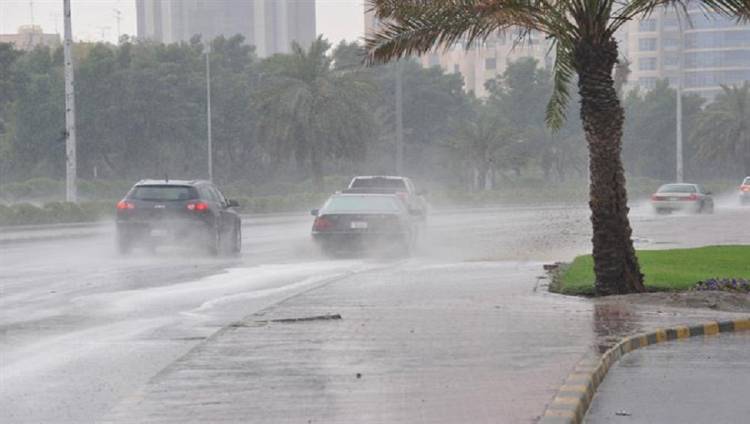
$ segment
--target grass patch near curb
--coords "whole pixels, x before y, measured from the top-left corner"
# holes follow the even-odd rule
[[[643,272],[647,289],[655,291],[677,291],[689,289],[702,280],[709,278],[739,278],[750,279],[750,246],[713,246],[689,249],[649,250],[636,251]],[[560,272],[559,280],[560,284],[559,292],[574,295],[594,295],[593,259],[590,255],[578,256],[571,264],[563,266]]]

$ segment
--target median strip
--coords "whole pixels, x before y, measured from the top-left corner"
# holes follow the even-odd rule
[[[592,355],[586,356],[576,367],[573,373],[568,376],[547,408],[544,415],[538,423],[543,424],[577,424],[582,423],[597,389],[612,365],[628,352],[651,345],[668,341],[698,336],[713,336],[718,334],[750,330],[750,319],[744,319],[720,322],[710,322],[693,326],[679,326],[631,336],[624,338],[598,358]]]

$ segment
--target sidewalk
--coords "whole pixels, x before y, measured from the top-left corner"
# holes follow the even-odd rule
[[[604,305],[599,307],[590,300],[550,295],[536,285],[541,265],[532,263],[474,263],[432,264],[415,261],[384,271],[358,274],[288,300],[260,315],[252,315],[236,325],[225,328],[153,378],[146,386],[115,408],[102,422],[113,423],[442,423],[535,423],[577,362],[587,353],[621,336],[671,324],[721,319],[736,315],[710,311]],[[274,321],[340,314],[341,320]]]
[[[628,354],[612,367],[594,397],[586,422],[591,424],[612,423],[634,424],[659,423],[702,424],[708,423],[723,424],[746,423],[750,416],[750,405],[746,398],[750,390],[750,361],[747,356],[750,351],[750,333],[739,332],[709,337],[695,337],[658,344],[637,350]]]

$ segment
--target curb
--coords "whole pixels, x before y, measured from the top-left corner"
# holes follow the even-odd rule
[[[659,343],[697,336],[710,336],[726,333],[750,330],[750,318],[739,320],[712,322],[694,326],[679,326],[666,329],[658,329],[652,332],[630,336],[623,339],[598,358],[591,354],[577,364],[573,372],[569,374],[565,381],[541,418],[538,424],[578,424],[582,423],[598,386],[602,382],[611,366],[627,353],[640,348]]]

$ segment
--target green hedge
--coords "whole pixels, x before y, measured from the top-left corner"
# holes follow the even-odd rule
[[[240,212],[245,213],[267,213],[290,212],[303,212],[315,208],[320,208],[330,194],[321,193],[303,193],[299,194],[263,196],[249,198],[245,197],[235,198],[240,204]]]
[[[0,226],[27,225],[33,225],[67,223],[92,222],[102,218],[113,213],[113,206],[111,202],[84,202],[79,204],[64,202],[52,202],[39,206],[28,203],[22,203],[11,205],[6,205],[0,204]]]
[[[65,195],[65,182],[47,178],[36,178],[25,181],[8,183],[0,185],[0,200],[7,203],[26,202],[43,202],[64,199]],[[121,181],[110,181],[98,180],[94,181],[78,180],[78,195],[83,199],[120,199],[132,186],[133,182]]]

